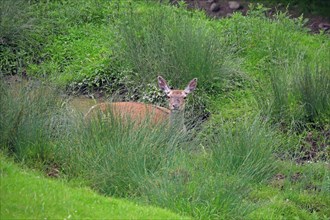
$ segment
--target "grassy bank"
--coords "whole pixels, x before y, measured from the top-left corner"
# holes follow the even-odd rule
[[[0,190],[1,194],[1,211],[0,215],[2,219],[38,219],[42,218],[59,219],[80,219],[84,218],[99,219],[187,219],[168,211],[157,208],[145,206],[140,206],[129,201],[101,196],[87,188],[75,187],[71,186],[63,180],[56,181],[45,178],[42,173],[32,171],[28,169],[23,169],[1,155],[1,166],[0,168],[1,182]]]

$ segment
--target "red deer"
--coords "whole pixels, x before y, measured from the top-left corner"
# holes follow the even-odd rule
[[[116,118],[118,115],[123,118],[129,118],[134,121],[140,122],[148,118],[149,118],[152,124],[163,123],[167,121],[170,123],[170,126],[180,126],[181,130],[185,130],[184,121],[185,97],[186,99],[187,95],[195,90],[197,85],[197,78],[192,79],[184,90],[172,90],[168,85],[165,79],[158,75],[158,84],[161,90],[165,92],[168,98],[169,102],[169,109],[162,107],[149,104],[140,103],[136,102],[120,102],[104,103],[100,103],[91,107],[85,116],[85,118],[91,118],[91,116],[98,112],[104,113],[110,110]]]

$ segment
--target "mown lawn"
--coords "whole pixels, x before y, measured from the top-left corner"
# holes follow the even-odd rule
[[[70,186],[63,180],[57,180],[46,178],[42,173],[19,167],[10,160],[1,155],[0,175],[1,179],[0,191],[1,199],[1,207],[0,218],[3,219],[92,219],[187,219],[187,217],[183,217],[166,210],[149,206],[142,206],[126,200],[102,196],[87,188],[75,187]]]

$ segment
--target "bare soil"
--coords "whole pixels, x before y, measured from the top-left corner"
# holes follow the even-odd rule
[[[244,15],[246,15],[249,7],[250,1],[240,0],[233,2],[239,3],[239,8],[235,9],[230,8],[229,3],[234,1],[220,0],[185,0],[189,8],[204,10],[210,17],[215,18],[221,18],[231,16],[232,13],[236,12],[240,12]],[[330,19],[322,16],[317,15],[311,14],[304,14],[304,18],[309,19],[306,25],[312,33],[318,33],[322,30],[330,33]],[[270,8],[266,14],[270,17],[275,14],[278,10],[282,11],[286,11],[286,5],[280,4],[269,6],[268,4],[266,8]],[[298,7],[292,6],[289,10],[289,14],[292,18],[296,18],[301,16],[302,12]],[[177,0],[172,0],[173,3],[177,2]]]

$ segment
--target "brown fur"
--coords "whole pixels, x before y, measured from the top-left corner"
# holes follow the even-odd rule
[[[185,131],[184,121],[184,117],[185,99],[188,94],[194,91],[197,85],[197,78],[190,81],[187,87],[183,90],[172,90],[167,84],[166,80],[160,76],[158,76],[158,84],[160,89],[164,91],[169,99],[169,109],[149,104],[140,103],[136,102],[125,102],[103,103],[98,104],[90,108],[90,109],[84,118],[90,119],[93,115],[97,115],[97,113],[105,113],[108,111],[112,112],[112,115],[117,118],[119,116],[125,120],[129,119],[135,122],[140,123],[147,119],[153,124],[164,123],[168,123],[171,125],[175,124],[175,126],[179,125]]]
[[[88,112],[85,117],[86,119],[90,119],[95,116],[99,113],[105,113],[109,111],[115,116],[119,116],[123,119],[130,119],[136,122],[142,123],[144,119],[150,119],[154,125],[155,124],[162,123],[168,120],[170,114],[170,110],[162,107],[146,104],[135,102],[116,102],[112,103],[101,103],[93,106]]]

